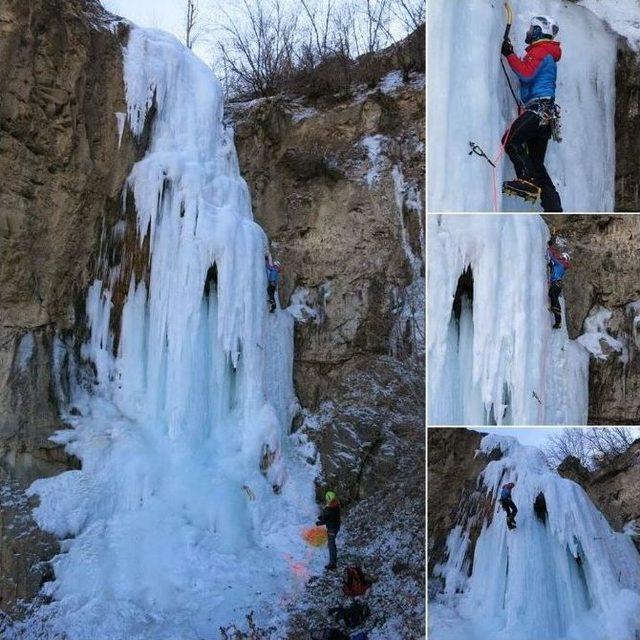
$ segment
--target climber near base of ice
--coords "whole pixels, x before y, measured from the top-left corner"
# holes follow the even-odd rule
[[[341,510],[339,502],[334,491],[327,491],[325,495],[326,504],[316,523],[317,526],[324,525],[327,529],[327,533],[329,556],[329,563],[324,567],[330,571],[337,568],[337,556],[336,537],[339,531],[341,524]]]
[[[281,263],[277,260],[270,262],[269,257],[265,256],[267,276],[267,292],[270,311],[272,314],[277,308],[275,297],[279,281],[281,269]]]
[[[563,254],[555,244],[556,240],[555,236],[552,236],[548,243],[547,253],[546,251],[549,287],[548,294],[550,302],[550,309],[554,316],[555,321],[553,327],[555,329],[561,328],[562,318],[560,301],[559,299],[562,292],[562,280],[569,266],[569,259],[567,254]]]
[[[544,163],[549,139],[560,141],[560,110],[555,101],[557,74],[557,66],[562,54],[560,43],[553,39],[560,29],[553,19],[545,16],[532,17],[525,41],[528,45],[525,56],[521,59],[515,53],[511,41],[506,37],[503,42],[501,52],[520,81],[520,94],[523,107],[519,104],[519,116],[504,135],[502,140],[505,150],[513,164],[518,179],[505,182],[502,189],[505,193],[522,197],[526,200],[534,202],[540,197],[542,207],[545,212],[562,212],[560,197],[547,171]]]
[[[515,517],[517,514],[518,510],[512,499],[511,492],[515,484],[513,483],[508,483],[502,486],[500,497],[500,503],[507,515],[507,527],[513,530],[516,526]]]

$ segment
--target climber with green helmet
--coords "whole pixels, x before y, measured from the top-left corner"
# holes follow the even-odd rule
[[[341,525],[340,508],[340,504],[337,499],[336,494],[332,491],[327,491],[325,495],[326,504],[316,523],[317,526],[325,525],[327,529],[329,556],[329,562],[324,568],[331,570],[336,569],[337,563],[337,556],[336,537]]]

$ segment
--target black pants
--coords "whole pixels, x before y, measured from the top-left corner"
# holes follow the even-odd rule
[[[503,138],[505,149],[514,166],[517,177],[534,183],[541,188],[541,204],[544,212],[562,212],[560,197],[547,171],[544,164],[548,143],[551,136],[551,126],[540,126],[540,116],[530,111],[525,111],[515,122]]]
[[[268,283],[267,291],[269,304],[270,306],[270,311],[275,311],[276,307],[275,296],[276,288],[276,284]]]
[[[501,499],[500,502],[503,508],[507,514],[507,518],[515,518],[518,510],[511,498]]]
[[[561,324],[562,319],[561,314],[561,307],[559,299],[562,292],[562,286],[561,281],[555,281],[550,284],[548,293],[549,297],[551,310],[554,315],[554,317],[556,324]]]
[[[329,562],[332,566],[337,564],[337,555],[336,538],[338,531],[331,530],[327,530],[328,542],[329,558]]]

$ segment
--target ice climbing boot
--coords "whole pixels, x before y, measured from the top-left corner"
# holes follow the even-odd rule
[[[515,196],[520,197],[529,202],[535,203],[538,199],[540,197],[541,191],[540,187],[529,181],[520,179],[506,182],[503,183],[503,193]]]
[[[562,321],[556,321],[552,327],[554,329],[560,329],[562,325],[561,322]]]

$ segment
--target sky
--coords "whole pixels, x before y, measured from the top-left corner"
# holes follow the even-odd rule
[[[161,29],[172,33],[182,40],[184,28],[184,8],[187,3],[183,0],[101,0],[102,4],[108,11],[128,19],[141,27]],[[205,44],[196,43],[193,50],[208,64],[211,60],[210,47]],[[228,1],[225,6],[229,5]]]
[[[486,427],[471,428],[471,429],[482,432],[515,437],[521,444],[543,448],[552,434],[557,432],[563,427],[552,427],[548,428],[528,427],[511,428],[501,427],[498,428]],[[640,428],[630,428],[636,437],[640,437]]]
[[[516,428],[510,428],[502,427],[498,428],[486,427],[471,428],[485,433],[493,433],[499,435],[505,435],[517,438],[521,444],[541,448],[545,445],[549,438],[554,432],[558,432],[559,427],[545,428],[528,428],[524,427]]]

